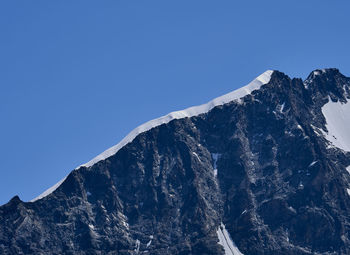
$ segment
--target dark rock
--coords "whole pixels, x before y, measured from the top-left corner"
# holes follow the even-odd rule
[[[350,163],[350,154],[334,147],[329,149],[327,140],[316,132],[315,128],[326,130],[326,121],[320,108],[330,100],[344,102],[349,100],[350,80],[335,69],[313,71],[304,82],[300,79],[292,79],[277,70],[273,73],[270,82],[243,98],[241,103],[235,101],[216,107],[209,112],[189,118],[177,119],[142,133],[112,156],[89,167],[82,167],[72,172],[58,189],[42,199],[32,202],[23,202],[16,196],[7,204],[0,207],[0,254],[193,254],[224,254],[223,247],[219,243],[217,232],[222,221],[241,252],[245,254],[350,254],[350,197],[346,191],[350,184],[350,175],[345,169]],[[214,167],[218,170],[216,177]]]

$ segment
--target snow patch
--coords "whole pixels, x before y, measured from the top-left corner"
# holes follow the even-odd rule
[[[294,213],[297,213],[295,209],[291,206],[289,206],[288,209]]]
[[[134,252],[135,250],[136,254],[138,254],[140,249],[140,241],[137,239],[135,243],[135,247]]]
[[[342,103],[339,101],[334,103],[329,97],[329,102],[322,107],[322,112],[326,120],[326,126],[328,133],[323,132],[327,140],[336,147],[346,151],[350,152],[350,134],[349,130],[350,124],[350,103]]]
[[[316,134],[318,136],[319,136],[323,135],[324,131],[323,130],[319,128],[314,126],[315,125],[310,124],[312,128]]]
[[[349,166],[347,167],[346,168],[347,171],[350,175],[350,166]]]
[[[299,189],[303,189],[304,187],[303,183],[301,181],[298,186]]]
[[[224,224],[222,222],[221,225],[218,227],[217,234],[219,241],[218,243],[223,246],[225,251],[225,255],[243,255],[233,241],[230,236],[230,235],[226,229]]]
[[[194,154],[200,163],[201,161],[197,153],[196,152],[192,152],[193,156]]]
[[[129,229],[129,224],[127,222],[127,218],[123,213],[119,212],[118,211],[118,215],[117,213],[119,219],[123,226],[127,229]]]
[[[65,177],[57,183],[45,191],[35,198],[31,200],[30,201],[30,202],[34,202],[45,197],[53,192],[66,180],[67,176]]]
[[[280,113],[284,113],[283,112],[285,106],[285,103],[283,103],[280,107],[280,111],[279,109]]]
[[[217,153],[213,153],[211,154],[213,159],[214,177],[215,176],[217,176],[217,171],[218,173],[217,166],[217,161],[221,155],[222,154]]]
[[[350,189],[348,188],[347,187],[347,192],[350,197]]]
[[[319,161],[317,160],[315,161],[314,161],[307,167],[312,167],[314,165]]]
[[[151,244],[153,239],[153,235],[150,235],[149,237],[150,239],[148,243],[146,245],[147,249]]]
[[[152,239],[150,240],[149,241],[146,245],[147,248],[151,245],[152,241]]]

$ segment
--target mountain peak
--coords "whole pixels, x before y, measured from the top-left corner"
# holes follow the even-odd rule
[[[226,104],[232,101],[238,100],[258,89],[263,85],[269,83],[269,82],[274,71],[272,70],[267,70],[257,77],[247,85],[222,96],[216,98],[205,104],[188,108],[187,109],[173,112],[159,118],[151,120],[139,126],[133,130],[117,144],[111,147],[100,154],[88,162],[83,164],[76,168],[85,167],[89,168],[100,161],[104,160],[114,155],[122,148],[127,144],[131,142],[140,134],[160,125],[168,123],[175,119],[179,119],[196,116],[208,112],[216,106]],[[62,184],[66,177],[64,178],[29,202],[34,202],[40,199],[45,197],[50,194],[54,191]]]
[[[267,71],[246,86],[213,100],[206,104],[171,113],[138,127],[119,143],[83,167],[75,169],[67,178],[50,189],[32,203],[22,203],[17,196],[7,204],[0,207],[0,254],[45,254],[49,253],[68,254],[187,254],[282,254],[286,255],[335,254],[350,254],[350,138],[348,130],[350,123],[350,103],[345,99],[341,101],[339,95],[348,95],[350,79],[337,74],[337,69],[314,72],[315,78],[307,89],[300,79],[292,79],[279,71]]]
[[[326,69],[317,69],[311,72],[307,78],[304,82],[305,88],[309,90],[312,95],[316,96],[318,95],[324,98],[328,98],[328,95],[333,100],[337,101],[338,99],[345,102],[346,94],[349,94],[349,89],[350,79],[342,74],[340,73],[339,69],[335,68],[328,68]]]
[[[22,202],[18,195],[15,196],[8,202],[13,203],[18,203]]]
[[[339,70],[340,69],[334,68],[327,68],[323,69],[316,69],[309,74],[306,80],[306,81],[310,81],[316,78],[316,77],[321,78],[327,76],[334,76],[340,74],[341,74]]]

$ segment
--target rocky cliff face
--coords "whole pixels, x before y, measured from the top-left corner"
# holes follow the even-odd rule
[[[326,107],[334,105],[341,107],[350,105],[350,79],[344,76],[336,69],[314,70],[306,80],[292,79],[280,72],[274,70],[268,83],[239,99],[214,107],[209,111],[195,116],[175,119],[139,134],[114,154],[89,166],[83,166],[73,171],[55,191],[34,202],[22,202],[17,196],[0,208],[0,254],[247,254],[350,254],[350,167],[350,154],[345,143],[350,126],[345,126],[350,116],[350,112],[344,111],[338,123],[328,123],[329,111],[325,112]],[[337,146],[337,142],[345,146]]]

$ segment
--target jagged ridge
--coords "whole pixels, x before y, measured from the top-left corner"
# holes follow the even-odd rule
[[[316,75],[315,70],[304,83],[301,79],[293,79],[275,70],[268,83],[237,101],[233,101],[214,107],[211,111],[187,118],[176,119],[141,133],[111,156],[88,167],[81,167],[72,172],[53,193],[32,203],[24,203],[16,197],[0,208],[0,254],[141,254],[147,252],[153,254],[226,254],[241,252],[245,254],[350,254],[349,232],[350,196],[347,192],[350,186],[350,175],[346,168],[350,166],[350,155],[329,140],[325,134],[333,133],[322,110],[326,106],[335,102],[346,106],[349,99],[350,80],[335,69],[325,69]]]

